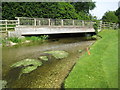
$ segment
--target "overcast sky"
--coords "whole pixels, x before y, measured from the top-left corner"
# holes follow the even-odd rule
[[[108,11],[114,11],[118,9],[118,3],[120,0],[92,0],[96,2],[96,8],[94,10],[90,11],[91,14],[98,17],[98,19],[101,19],[105,12]]]

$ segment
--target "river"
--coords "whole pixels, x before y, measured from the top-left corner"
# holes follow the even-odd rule
[[[46,43],[29,46],[16,47],[8,48],[3,48],[2,51],[2,74],[3,80],[5,80],[8,82],[7,87],[12,88],[61,88],[61,84],[65,81],[64,80],[67,76],[71,70],[72,68],[82,55],[83,54],[85,53],[87,47],[96,41],[92,40],[86,40],[81,38],[83,37],[72,37],[70,38],[60,38],[56,41],[50,40],[47,42]],[[68,52],[69,54],[70,55],[66,58],[61,60],[49,60],[48,62],[44,62],[42,66],[37,68],[37,69],[28,74],[23,74],[19,80],[17,73],[18,72],[11,72],[10,74],[10,66],[14,63],[21,60],[28,58],[31,58],[38,59],[38,58],[44,51],[48,51],[49,50],[63,50]],[[80,54],[79,50],[83,50],[82,54],[81,52]]]

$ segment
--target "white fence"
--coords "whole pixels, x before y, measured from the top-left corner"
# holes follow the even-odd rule
[[[18,26],[18,20],[0,20],[0,32],[6,32],[11,29],[14,29],[17,24]]]
[[[119,24],[115,23],[106,22],[102,22],[101,27],[103,29],[118,29],[119,28]]]

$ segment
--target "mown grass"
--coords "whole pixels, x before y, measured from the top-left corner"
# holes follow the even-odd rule
[[[86,53],[79,59],[72,71],[71,71],[64,84],[65,88],[117,88],[118,86],[118,31],[116,30],[104,30],[98,34],[102,36],[102,39],[100,39],[94,43],[90,49],[91,55],[89,55]]]

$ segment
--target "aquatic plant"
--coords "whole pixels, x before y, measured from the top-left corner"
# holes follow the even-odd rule
[[[24,67],[33,65],[34,66],[41,66],[42,64],[42,62],[38,60],[34,59],[26,59],[21,61],[14,63],[16,64],[14,64],[10,66],[14,68],[17,67],[24,66]]]
[[[21,72],[19,76],[19,78],[20,78],[22,74],[27,73],[29,73],[36,69],[37,69],[37,67],[42,65],[42,62],[38,60],[34,59],[26,59],[21,61],[14,63],[16,64],[11,65],[12,68],[22,67]]]
[[[2,88],[6,88],[7,82],[6,80],[0,80],[0,85],[2,85]],[[1,87],[0,88],[2,90]]]
[[[44,35],[40,37],[43,39],[41,40],[45,40],[48,39],[49,36],[48,35]]]
[[[65,58],[70,54],[65,51],[47,51],[43,53],[45,53],[50,54],[57,59],[61,59]]]
[[[78,50],[79,53],[83,52],[81,51],[83,50]]]
[[[39,59],[46,61],[48,61],[48,57],[46,56],[40,56]]]
[[[29,67],[22,68],[22,73],[29,73],[34,70],[37,69],[37,66],[27,66]]]

